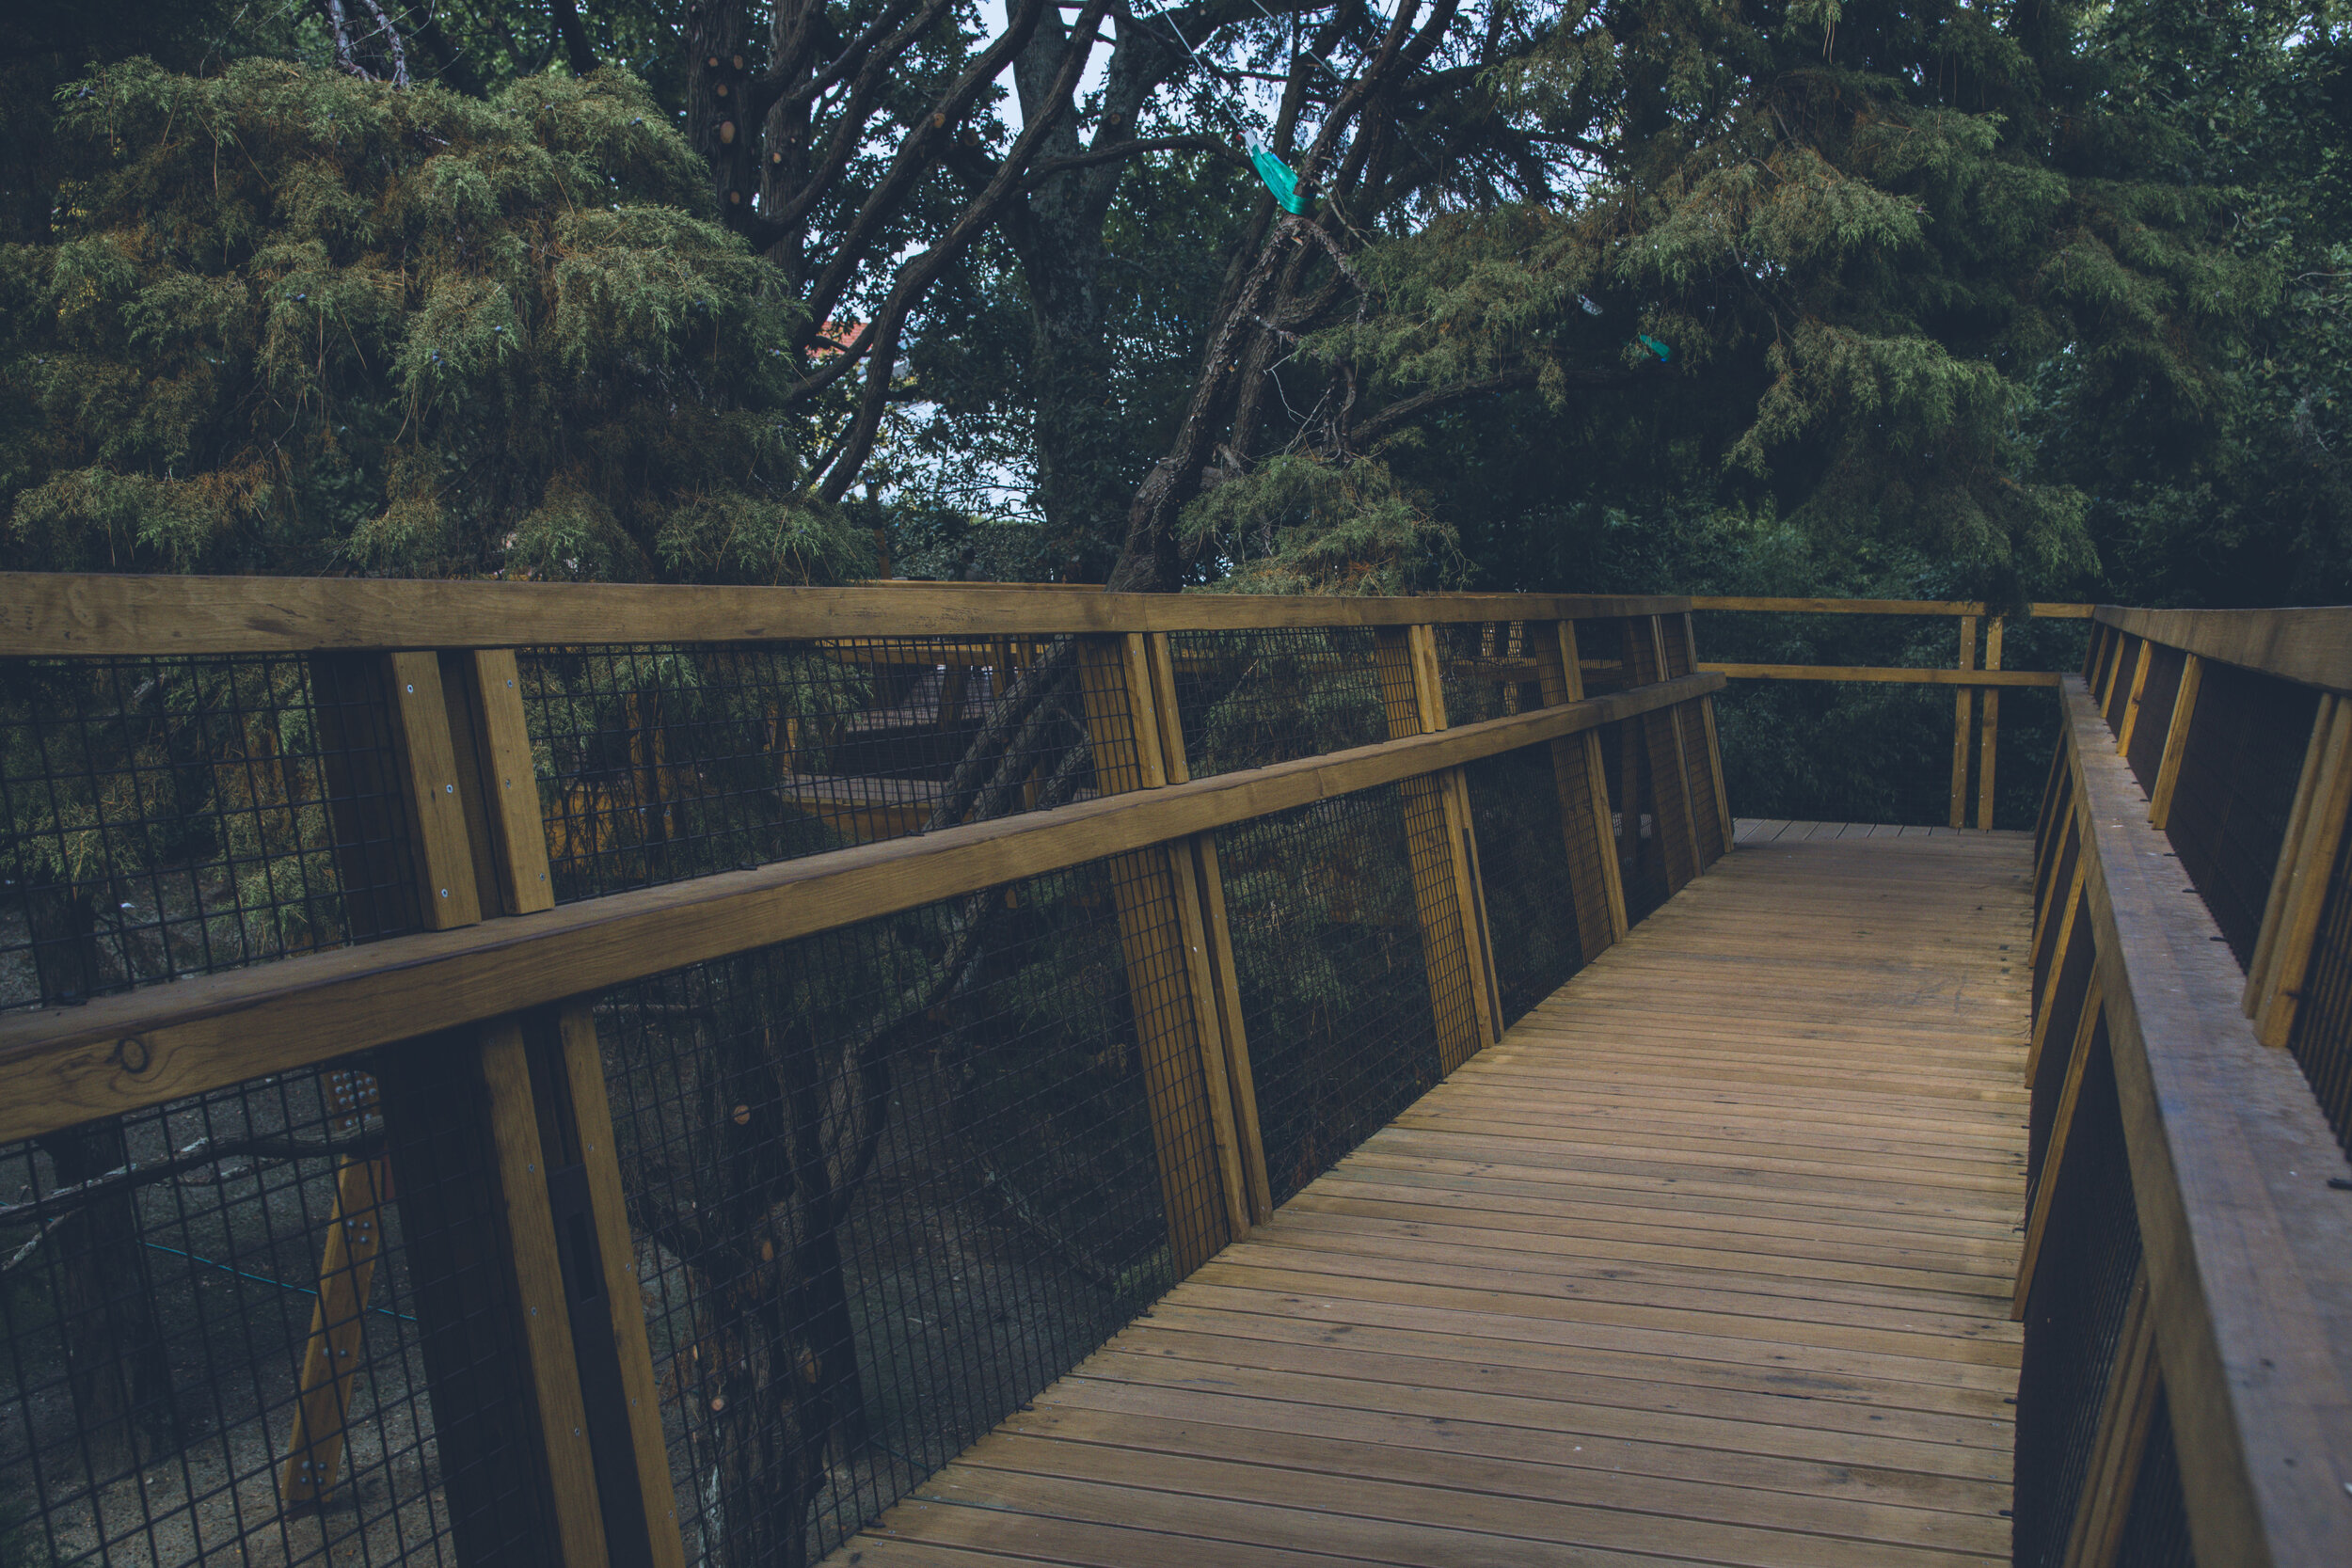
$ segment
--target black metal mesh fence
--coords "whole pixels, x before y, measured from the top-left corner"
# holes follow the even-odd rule
[[[251,657],[0,662],[0,1007],[62,1002],[418,927],[408,827],[394,783],[400,759],[386,720],[380,658]]]
[[[1168,1131],[1205,1126],[1205,1099],[1167,889],[1149,856],[1125,856],[609,991],[596,1009],[690,1560],[790,1561],[800,1543],[827,1551],[1087,1355],[1177,1278],[1170,1214],[1196,1235],[1222,1203],[1210,1145]]]
[[[1551,749],[1543,745],[1485,759],[1466,768],[1478,847],[1488,929],[1504,1025],[1517,1022],[1581,967],[1583,951],[1577,918],[1575,875],[1567,854]]]
[[[766,645],[641,645],[526,651],[519,662],[558,899],[567,901],[1061,803],[1141,781],[1097,777],[1086,742],[1089,703],[1076,640],[845,639]],[[1113,698],[1117,722],[1125,722],[1123,695]]]
[[[7,1386],[0,1416],[0,1560],[14,1563],[377,1562],[540,1561],[546,1513],[518,1455],[532,1438],[495,1217],[483,1205],[490,1181],[484,1142],[462,1122],[467,1097],[423,1052],[359,1056],[0,1148],[0,1184],[17,1196],[0,1211],[0,1324]]]
[[[1472,1015],[1459,947],[1426,953],[1406,833],[1408,815],[1397,787],[1387,785],[1219,832],[1216,841],[1231,923],[1235,972],[1255,1081],[1262,1138],[1274,1201],[1282,1203],[1438,1082],[1438,1018]],[[1433,999],[1429,975],[1445,976]]]
[[[1529,624],[1514,622],[1445,624],[1432,628],[1439,658],[1441,684],[1449,724],[1456,727],[1541,706],[1539,672],[1528,647]]]
[[[1359,627],[1175,633],[1169,638],[1174,690],[1190,775],[1197,778],[1374,743],[1387,737],[1381,667],[1373,629]]]
[[[2204,899],[2242,968],[2251,958],[2312,726],[2319,694],[2312,689],[2210,661],[2204,668],[2166,830],[2190,879]]]
[[[2111,1061],[2102,1027],[2093,1037],[2051,1204],[2027,1307],[2018,1395],[2013,1501],[2015,1562],[2021,1568],[2056,1568],[2062,1561],[2090,1466],[2109,1377],[2116,1361],[2141,1249]]]

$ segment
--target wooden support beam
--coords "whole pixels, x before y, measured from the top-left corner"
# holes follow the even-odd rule
[[[1955,727],[1947,825],[1956,829],[1964,825],[1971,736],[1975,704],[1975,690],[1963,688],[1955,692]],[[1957,671],[1965,672],[1974,669],[1978,617],[1964,614],[1960,620]]]
[[[2267,1045],[2282,1048],[2290,1039],[2328,894],[2328,888],[2352,808],[2352,700],[2331,695],[2321,698],[2310,745],[2306,779],[2272,879],[2273,895],[2243,998],[2244,1011],[2256,1022],[2257,1036]]]
[[[477,804],[469,808],[469,821],[481,820],[486,839],[487,874],[482,878],[485,906],[495,894],[497,913],[537,913],[554,908],[544,820],[516,656],[510,648],[442,656],[445,685],[454,673],[466,697],[463,725],[453,721],[453,737],[469,752]]]
[[[2143,1259],[2130,1289],[2124,1318],[2095,1431],[2091,1454],[2064,1559],[2064,1568],[2114,1568],[2161,1388],[2147,1269]]]
[[[2090,1058],[2103,1047],[2102,996],[2095,972],[2074,1025],[2064,1075],[2048,1144],[2033,1181],[2011,1307],[2012,1321],[2022,1321],[2026,1314],[2038,1260],[2063,1169],[2063,1161]]]
[[[318,1275],[317,1294],[296,1390],[296,1409],[280,1478],[280,1497],[289,1506],[315,1505],[332,1494],[343,1454],[351,1393],[364,1336],[364,1322],[391,1190],[390,1164],[387,1156],[345,1156],[338,1166],[336,1195]],[[379,1098],[373,1075],[349,1069],[326,1072],[322,1089],[342,1115],[334,1118],[344,1135],[358,1134]]]
[[[497,1179],[523,1333],[530,1384],[538,1417],[543,1465],[552,1506],[558,1546],[565,1568],[600,1568],[607,1560],[607,1541],[554,1223],[548,1197],[548,1175],[523,1031],[519,1021],[506,1018],[483,1027],[479,1068],[497,1159]]]
[[[1602,745],[1598,734],[1588,732],[1553,741],[1550,749],[1581,956],[1588,963],[1629,930],[1620,867],[1613,832]],[[1540,625],[1532,641],[1538,667],[1541,700],[1548,706],[1583,700],[1582,683],[1572,622]]]
[[[1679,891],[1704,868],[1691,794],[1689,760],[1677,717],[1669,710],[1645,715],[1636,727],[1642,738],[1650,778],[1656,844],[1660,848],[1669,895]],[[1667,680],[1667,657],[1661,619],[1653,615],[1632,625],[1629,630],[1630,658],[1637,684]]]
[[[1992,687],[1983,690],[1978,782],[1977,826],[1980,832],[1993,830],[1996,801],[1995,784],[2000,689]],[[1984,670],[1997,673],[2001,666],[2004,619],[1995,615],[1986,627]]]
[[[2046,972],[2036,1000],[2026,1070],[2026,1083],[2033,1084],[2048,1038],[2056,998],[2074,943],[2090,940],[2082,924],[2087,863],[2077,855],[2063,905],[2055,911],[2056,923]]]
[[[422,925],[428,930],[445,930],[477,924],[483,917],[475,873],[474,846],[469,832],[464,803],[458,799],[459,774],[438,658],[429,651],[388,655],[392,720],[404,787],[412,816],[410,824]]]
[[[2186,655],[2159,766],[2151,796],[2150,816],[2152,825],[2160,831],[2167,827],[2195,715],[2205,660],[2194,653]]]
[[[1140,1037],[1153,1138],[1176,1275],[1184,1278],[1234,1238],[1248,1223],[1248,1195],[1221,1041],[1213,1033],[1220,1016],[1208,973],[1197,879],[1176,876],[1168,847],[1156,846],[1112,858],[1109,868],[1134,1018]],[[1141,634],[1088,640],[1081,654],[1082,685],[1098,790],[1106,795],[1161,788],[1168,782],[1153,696],[1150,652]]]
[[[2153,658],[2154,644],[2142,640],[2130,676],[2124,708],[2117,730],[2116,744],[2119,754],[2128,754],[2132,736],[2137,726]]]
[[[1931,685],[1980,689],[2014,688],[2057,689],[2062,677],[2056,672],[2029,671],[1991,672],[1918,667],[1836,666],[1702,661],[1695,667],[1702,672],[1720,673],[1730,679],[1796,680],[1861,684]]]
[[[1467,814],[1461,809],[1453,781],[1459,769],[1448,769],[1399,782],[1404,820],[1442,1070],[1449,1072],[1491,1042],[1493,1009],[1487,996],[1487,968],[1472,902],[1474,892],[1466,848]],[[1388,730],[1391,738],[1440,733],[1448,728],[1433,638],[1426,626],[1380,631],[1376,641]]]
[[[597,1261],[626,1406],[626,1432],[612,1434],[615,1441],[624,1437],[631,1459],[651,1568],[685,1568],[685,1558],[646,1323],[644,1290],[628,1214],[602,1059],[591,1006],[583,999],[563,1005],[558,1019],[562,1069],[591,1206]]]

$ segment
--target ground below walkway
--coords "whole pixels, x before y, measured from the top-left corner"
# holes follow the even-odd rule
[[[2030,852],[2027,835],[1815,833],[1743,844],[1486,1051],[833,1559],[865,1568],[1024,1562],[1128,1568],[1305,1568],[1351,1562],[1483,1568],[1681,1562],[1867,1568],[2006,1562],[2019,1334],[2008,1317],[2023,1187]]]

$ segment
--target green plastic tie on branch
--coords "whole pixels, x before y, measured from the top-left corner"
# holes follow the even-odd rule
[[[1290,167],[1253,136],[1248,143],[1248,157],[1261,178],[1280,207],[1295,216],[1307,213],[1309,202],[1297,194],[1297,177]]]
[[[1671,362],[1672,350],[1670,346],[1645,334],[1637,334],[1638,341],[1654,354],[1661,363]]]

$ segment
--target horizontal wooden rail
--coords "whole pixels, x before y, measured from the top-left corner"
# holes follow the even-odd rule
[[[1684,613],[1688,598],[1534,594],[1462,594],[1405,597],[1077,593],[1053,586],[913,583],[830,588],[768,588],[427,580],[0,573],[0,657],[108,657],[378,649],[789,641],[866,637],[1004,637],[1631,617]]]
[[[2122,632],[2209,659],[2340,692],[2352,692],[2352,607],[2297,608],[2263,610],[2152,610],[2105,606],[2095,607],[2095,620]]]
[[[2101,710],[2081,676],[2068,675],[2063,688],[2071,775],[2093,937],[2164,1380],[2197,1560],[2247,1565],[2344,1561],[2352,1530],[2352,1199],[2328,1184],[2345,1174],[2345,1160],[2292,1057],[2262,1046],[2238,1006],[2242,977],[2203,903],[2192,894]]]
[[[664,972],[910,909],[1551,740],[1708,695],[1724,687],[1722,676],[1699,673],[1505,718],[1243,771],[571,904],[550,911],[295,958],[0,1021],[0,1143],[390,1042],[471,1023]]]
[[[1783,613],[1830,613],[1891,615],[1987,616],[1993,612],[1983,601],[1928,601],[1759,596],[1692,595],[1688,602],[1693,610],[1754,611]],[[2027,607],[2027,616],[2040,619],[2088,619],[2092,613],[2092,605],[2058,602],[2034,602]]]
[[[1754,679],[1907,684],[1979,688],[2001,687],[2058,687],[2061,677],[2058,672],[1970,670],[1903,667],[1858,667],[1763,664],[1703,661],[1697,666],[1700,671],[1724,674],[1728,679]]]

